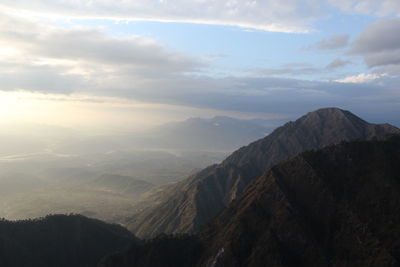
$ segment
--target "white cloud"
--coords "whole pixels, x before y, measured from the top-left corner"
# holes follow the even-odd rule
[[[347,77],[342,79],[339,79],[335,80],[336,82],[345,83],[368,83],[383,77],[388,75],[384,74],[368,74],[363,73],[356,75]]]
[[[21,0],[3,0],[1,5],[17,12],[26,12],[32,14],[49,17],[62,16],[68,18],[104,18],[120,20],[141,20],[175,22],[184,22],[210,24],[236,26],[244,28],[249,28],[268,31],[285,32],[307,32],[311,30],[311,25],[322,13],[317,2],[312,0],[284,0],[280,1],[270,0],[181,0],[170,1],[148,0],[135,1],[117,0],[103,0],[99,1],[83,0],[76,1],[70,0],[37,0],[33,1]]]
[[[234,26],[243,28],[277,32],[302,33],[313,31],[313,23],[320,19],[329,16],[327,11],[329,7],[337,7],[343,12],[380,16],[393,15],[400,15],[400,2],[396,0],[311,0],[283,0],[279,1],[273,0],[176,0],[172,1],[148,0],[135,1],[117,0],[37,0],[33,1],[25,0],[1,0],[0,9],[29,16],[40,16],[50,18],[84,18],[88,19],[95,18],[131,21],[149,21],[195,23]]]
[[[150,89],[150,85],[172,84],[173,79],[184,79],[185,74],[199,71],[205,66],[203,62],[184,54],[173,51],[150,39],[138,36],[119,38],[110,36],[103,29],[89,28],[81,28],[65,29],[49,26],[35,20],[30,20],[17,16],[10,16],[4,13],[0,13],[0,61],[0,90],[14,90],[21,89],[48,92],[59,92],[66,93],[88,91],[94,93],[130,95],[129,91]]]
[[[171,72],[192,71],[197,68],[201,67],[201,63],[189,57],[179,53],[169,51],[161,45],[150,39],[139,36],[133,36],[122,38],[111,37],[105,33],[103,29],[89,28],[81,28],[65,29],[47,26],[42,23],[25,21],[20,17],[8,17],[3,13],[0,22],[0,44],[11,49],[18,50],[26,54],[42,58],[79,62],[80,63],[90,62],[98,64],[103,64],[112,66],[121,65],[139,69],[151,69],[164,70],[164,72]]]

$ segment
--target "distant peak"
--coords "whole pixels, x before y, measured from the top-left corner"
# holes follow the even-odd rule
[[[324,125],[329,122],[331,124],[330,127],[335,127],[336,129],[340,125],[348,125],[346,126],[353,125],[357,127],[362,127],[368,125],[369,123],[359,117],[355,115],[349,111],[333,107],[323,108],[308,113],[299,119],[298,122],[304,123],[311,126],[311,125],[316,126],[318,125],[322,127]]]
[[[349,111],[334,107],[329,107],[327,108],[322,108],[308,113],[303,117],[313,117],[318,116],[318,117],[323,119],[336,118],[345,117],[349,119],[356,119],[362,121],[364,121],[363,120]]]
[[[346,111],[339,108],[333,107],[326,107],[328,108],[324,108],[318,109],[309,113],[310,114],[314,113],[322,115],[333,114],[340,114],[351,113],[348,111]]]

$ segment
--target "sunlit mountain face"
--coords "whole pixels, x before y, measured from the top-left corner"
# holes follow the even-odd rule
[[[179,263],[156,257],[153,265],[186,266],[204,262],[209,266],[217,266],[220,251],[236,254],[226,248],[222,251],[216,242],[205,259],[199,252],[199,237],[180,236],[176,239],[164,236],[147,244],[133,237],[152,238],[160,234],[197,234],[220,213],[231,206],[253,182],[270,170],[274,165],[309,149],[318,149],[344,141],[385,139],[387,134],[396,134],[400,125],[400,2],[396,0],[285,0],[144,0],[140,1],[110,0],[95,1],[89,0],[2,0],[0,4],[0,216],[5,230],[0,230],[0,255],[18,255],[23,252],[27,261],[0,258],[0,266],[87,266],[88,258],[93,265],[120,246],[103,247],[102,242],[125,240],[130,243],[133,256],[171,244],[171,256],[183,247],[188,254]],[[84,236],[96,243],[96,255],[76,257],[72,263],[65,260],[71,255],[83,255],[80,250],[57,251],[58,259],[50,257],[40,262],[51,250],[34,251],[36,235],[29,236],[30,245],[24,246],[24,229],[48,229],[49,242],[62,242],[49,227],[54,226],[78,238]],[[240,255],[236,259],[226,258],[222,262],[229,265],[245,266]],[[88,225],[98,225],[100,230],[88,234],[81,232]],[[396,246],[388,243],[385,253],[396,255]],[[72,217],[43,217],[51,214],[71,214],[80,214]],[[71,247],[80,247],[80,241],[67,239]],[[114,228],[97,220],[119,224],[122,228]],[[375,236],[390,236],[395,232],[386,232]],[[227,215],[222,221],[228,225],[231,218]],[[215,231],[228,232],[219,225]],[[100,238],[101,228],[108,234]],[[85,244],[84,249],[90,251],[90,244]],[[309,119],[297,121],[302,115]],[[9,235],[12,228],[16,236]]]

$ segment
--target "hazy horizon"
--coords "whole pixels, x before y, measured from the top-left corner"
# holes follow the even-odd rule
[[[34,2],[5,0],[0,5],[0,113],[0,124],[22,122],[54,125],[98,134],[123,132],[145,128],[172,121],[179,121],[191,117],[210,117],[221,115],[239,118],[292,119],[317,108],[334,106],[351,111],[371,122],[388,122],[400,126],[398,115],[400,111],[398,87],[400,73],[399,57],[400,5],[394,0],[378,1],[368,0],[346,1],[288,1],[280,6],[272,1],[143,1],[139,3],[122,1],[50,1],[40,0]]]

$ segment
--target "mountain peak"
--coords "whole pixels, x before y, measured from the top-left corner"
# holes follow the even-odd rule
[[[322,114],[320,115],[327,114],[339,114],[350,113],[349,111],[345,110],[335,107],[327,107],[326,108],[322,108],[309,112],[308,114],[313,113]]]
[[[208,222],[218,213],[241,195],[246,186],[265,172],[272,166],[307,150],[317,149],[342,142],[358,139],[370,139],[374,137],[382,137],[387,134],[400,132],[397,128],[387,124],[370,124],[350,112],[335,108],[324,108],[309,113],[295,121],[278,128],[268,136],[239,149],[232,154],[220,164],[212,166],[196,174],[181,182],[162,196],[161,201],[138,216],[127,227],[139,236],[144,237],[155,236],[160,233],[194,233],[203,225]]]
[[[322,108],[308,113],[301,118],[299,119],[311,119],[316,120],[314,119],[327,120],[341,120],[345,119],[350,120],[354,122],[367,124],[367,122],[363,120],[349,111],[334,107],[331,107],[327,108]]]
[[[114,254],[105,258],[99,267],[125,267],[137,262],[136,266],[197,266],[206,267],[239,266],[243,267],[266,266],[280,267],[297,266],[399,266],[400,255],[398,242],[400,235],[400,216],[399,208],[400,198],[399,167],[400,155],[400,135],[378,140],[346,142],[318,150],[305,152],[273,167],[263,175],[253,181],[239,198],[233,202],[195,236],[178,235],[174,236],[161,235],[155,239]]]

